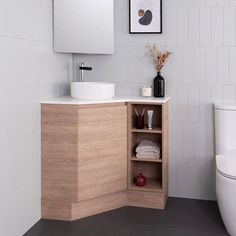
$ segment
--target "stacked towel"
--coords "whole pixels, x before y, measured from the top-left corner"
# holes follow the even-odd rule
[[[142,140],[136,148],[136,156],[137,158],[148,159],[159,159],[160,157],[160,145],[152,141],[146,140]]]

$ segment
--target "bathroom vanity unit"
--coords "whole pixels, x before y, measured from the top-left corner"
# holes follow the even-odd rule
[[[42,124],[41,138],[42,168],[42,219],[73,220],[128,205],[164,209],[168,194],[168,99],[120,98],[90,101],[72,99],[70,96],[42,102],[41,108]],[[161,159],[155,160],[143,159],[137,159],[134,154],[135,147],[141,139],[153,140],[161,143]],[[153,130],[145,128],[141,130],[134,129],[134,107],[138,110],[145,108],[154,110]],[[134,178],[140,171],[148,178],[145,187],[136,187],[133,182]]]

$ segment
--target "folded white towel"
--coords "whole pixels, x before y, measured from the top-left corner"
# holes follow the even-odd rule
[[[143,150],[139,151],[136,151],[136,153],[138,153],[141,154],[139,153],[144,154],[151,154],[160,155],[160,150],[152,151],[154,150]]]
[[[160,145],[152,141],[146,140],[142,140],[138,145],[136,148],[136,151],[137,153],[142,151],[145,152],[151,152],[160,153]]]
[[[149,152],[150,153],[137,153],[136,156],[137,158],[144,159],[160,159],[160,154],[157,154]]]
[[[145,154],[143,155],[147,154],[160,155],[160,151],[151,151],[147,150],[144,150],[136,152],[138,154]]]

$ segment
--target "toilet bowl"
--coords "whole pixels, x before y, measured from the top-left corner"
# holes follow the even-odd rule
[[[231,236],[236,236],[236,157],[232,156],[217,155],[216,158],[216,190],[217,200],[219,208],[223,221],[228,232]]]
[[[217,200],[220,212],[224,223],[228,232],[232,236],[236,236],[236,104],[215,104],[215,130],[216,164],[216,190]]]

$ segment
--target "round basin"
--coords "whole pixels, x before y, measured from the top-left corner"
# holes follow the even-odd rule
[[[71,85],[71,96],[76,99],[92,100],[107,99],[113,98],[115,94],[115,85],[114,83],[98,82],[72,82]]]

